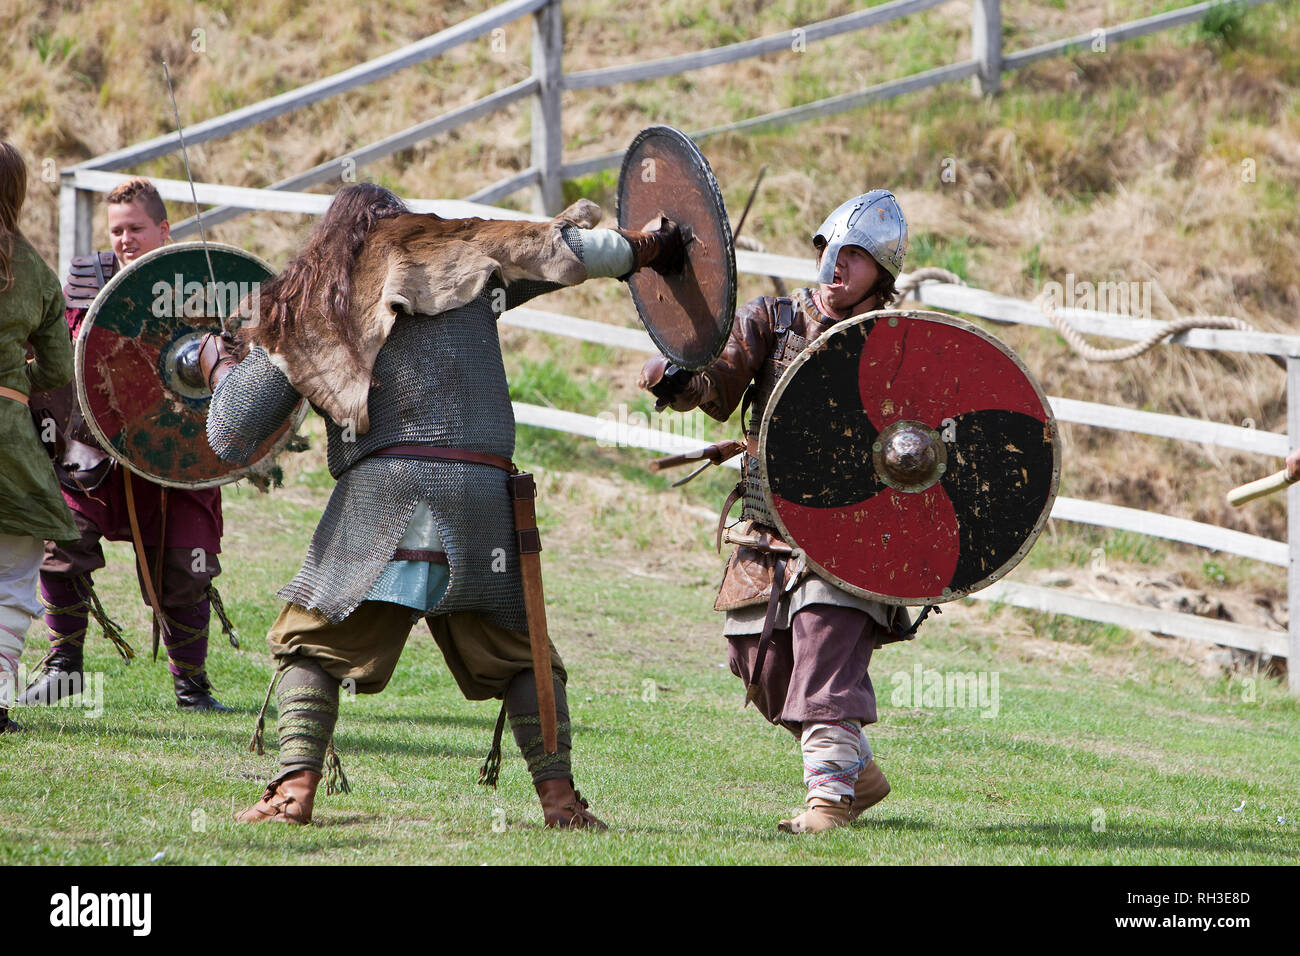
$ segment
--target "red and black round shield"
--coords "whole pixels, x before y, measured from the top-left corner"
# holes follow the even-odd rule
[[[195,489],[230,483],[253,470],[286,442],[306,411],[305,401],[294,416],[244,464],[236,466],[217,458],[206,440],[207,410],[211,395],[197,365],[198,348],[207,334],[236,326],[240,302],[255,303],[261,286],[275,274],[265,262],[233,245],[193,242],[166,245],[125,266],[99,293],[82,324],[75,347],[76,385],[84,418],[103,448],[131,471],[162,485]]]
[[[994,582],[1020,562],[1045,525],[1059,484],[1060,454],[1056,424],[1042,390],[1008,346],[969,322],[931,312],[881,311],[840,322],[799,355],[779,380],[763,417],[759,446],[765,498],[787,540],[803,550],[811,566],[852,593],[893,604],[933,604],[954,600]]]
[[[683,269],[665,275],[645,268],[628,277],[628,285],[639,315],[656,346],[674,363],[691,371],[704,368],[717,358],[725,345],[734,319],[737,279],[731,229],[722,196],[707,160],[689,137],[672,127],[660,126],[641,130],[624,156],[618,187],[618,220],[621,227],[637,230],[662,213],[679,224],[687,237]]]

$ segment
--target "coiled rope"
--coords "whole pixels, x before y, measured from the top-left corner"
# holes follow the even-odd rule
[[[1074,352],[1086,360],[1094,362],[1116,362],[1125,361],[1141,355],[1163,340],[1192,329],[1225,329],[1245,331],[1257,331],[1254,327],[1243,320],[1228,316],[1185,316],[1167,322],[1143,339],[1130,345],[1107,349],[1098,348],[1088,343],[1080,332],[1059,314],[1047,293],[1041,293],[1033,302],[1049,319]],[[925,267],[911,273],[896,285],[901,299],[913,293],[924,281],[938,281],[965,286],[965,282],[950,271],[935,267]]]

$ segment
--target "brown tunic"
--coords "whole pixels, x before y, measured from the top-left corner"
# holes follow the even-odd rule
[[[769,359],[779,348],[785,360],[792,360],[787,342],[809,343],[834,326],[837,320],[819,311],[809,290],[800,289],[792,297],[795,306],[788,332],[778,332],[777,300],[768,296],[753,300],[737,311],[729,338],[719,358],[705,370],[695,374],[687,390],[691,402],[718,421],[726,421],[741,402],[751,382],[768,391],[776,385]],[[775,564],[772,554],[739,545],[728,562],[714,609],[728,612],[726,635],[757,634],[762,630]],[[898,620],[899,608],[857,597],[812,573],[799,561],[787,568],[786,591],[777,610],[776,628],[789,628],[791,618],[802,607],[817,604],[854,608],[864,613],[885,630]],[[762,528],[780,540],[776,529]]]

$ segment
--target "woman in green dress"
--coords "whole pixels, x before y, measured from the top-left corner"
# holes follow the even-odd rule
[[[0,141],[0,734],[18,729],[9,718],[26,631],[40,607],[35,586],[46,540],[68,540],[77,538],[76,526],[59,490],[53,468],[27,407],[29,394],[63,385],[73,376],[72,346],[64,319],[64,302],[57,277],[21,233],[17,222],[26,194],[27,177],[24,159],[14,146]]]

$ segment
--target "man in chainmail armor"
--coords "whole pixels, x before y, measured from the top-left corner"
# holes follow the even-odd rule
[[[258,802],[236,816],[243,822],[309,823],[322,772],[341,777],[332,745],[340,689],[375,694],[387,685],[414,622],[424,616],[459,686],[468,699],[498,698],[527,764],[548,826],[604,828],[573,785],[564,665],[551,647],[558,728],[557,753],[544,749],[510,498],[506,490],[516,431],[496,326],[500,313],[542,293],[598,276],[624,277],[647,265],[665,271],[680,268],[682,241],[677,226],[661,218],[640,232],[598,229],[599,207],[582,200],[548,223],[453,220],[410,213],[396,195],[365,183],[341,190],[299,257],[260,291],[257,321],[247,324],[237,345],[212,337],[203,351],[202,366],[215,390],[208,418],[208,441],[222,459],[240,462],[281,426],[303,396],[326,418],[329,472],[338,480],[298,575],[279,593],[287,603],[267,638],[279,665],[280,768]],[[247,347],[238,363],[231,352]]]
[[[875,761],[862,727],[877,720],[876,700],[868,670],[874,648],[898,636],[900,610],[849,594],[792,560],[784,580],[784,591],[768,617],[777,560],[769,546],[786,547],[764,502],[756,449],[765,407],[782,373],[807,345],[839,321],[887,306],[895,296],[895,285],[907,248],[907,225],[894,195],[877,189],[844,203],[830,215],[812,239],[819,256],[819,288],[797,290],[788,298],[759,297],[740,308],[721,356],[705,370],[687,374],[658,357],[646,361],[637,384],[657,395],[657,407],[685,411],[698,407],[717,420],[726,421],[743,399],[751,408],[741,482],[724,512],[739,498],[743,503],[742,520],[730,537],[754,544],[737,546],[728,563],[714,609],[725,612],[730,669],[744,681],[759,711],[770,721],[788,729],[801,741],[807,809],[792,819],[779,821],[780,830],[795,833],[824,831],[849,822],[889,794],[889,786]],[[770,642],[761,659],[758,646],[767,624]]]

